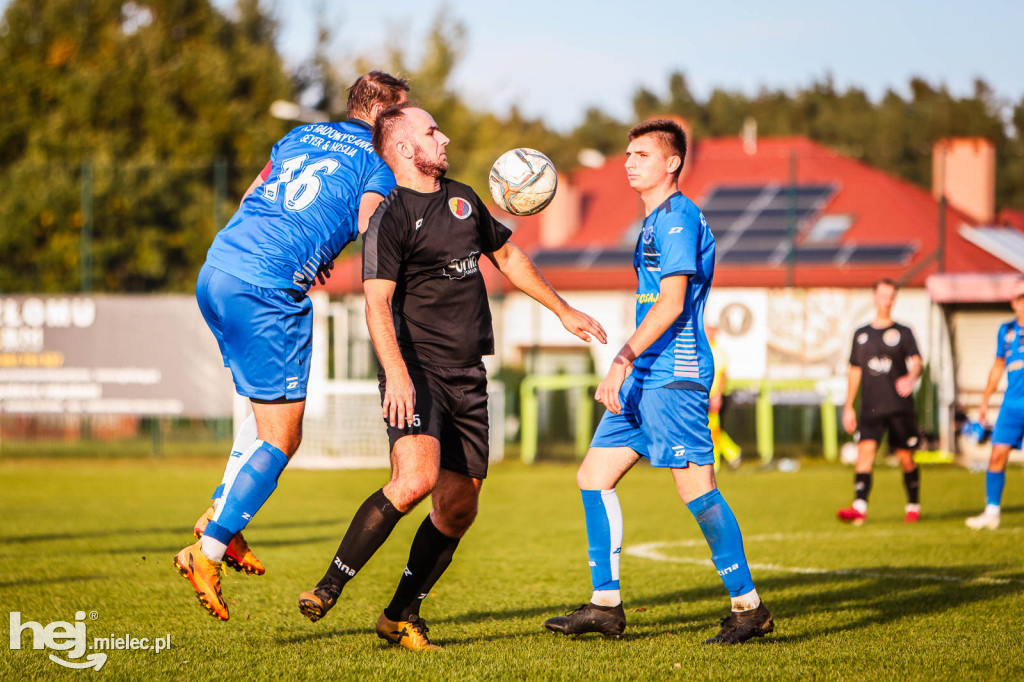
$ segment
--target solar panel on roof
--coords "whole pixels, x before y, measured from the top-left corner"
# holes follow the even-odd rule
[[[901,245],[857,245],[846,259],[847,264],[861,265],[876,264],[897,264],[907,261],[916,249],[913,245],[905,244]]]

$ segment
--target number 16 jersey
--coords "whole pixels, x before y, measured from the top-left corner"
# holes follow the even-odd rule
[[[369,191],[386,196],[395,185],[394,176],[373,150],[370,125],[356,118],[345,122],[309,124],[295,128],[275,145],[271,154],[270,175],[245,200],[226,226],[217,235],[207,255],[207,264],[256,286],[297,290],[304,294],[313,283],[315,274],[323,263],[336,257],[344,247],[358,236],[358,210],[362,195]]]

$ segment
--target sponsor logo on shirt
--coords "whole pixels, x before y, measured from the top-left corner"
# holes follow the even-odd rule
[[[425,219],[421,218],[415,222],[415,224],[414,229],[418,231],[422,226]]]
[[[699,215],[702,226],[706,228],[708,227],[708,224],[705,217],[702,211]]]
[[[883,342],[890,347],[896,347],[900,343],[901,335],[897,329],[893,328],[883,333]]]
[[[462,198],[454,197],[448,200],[448,206],[455,217],[461,220],[468,218],[472,212],[472,208],[468,201]]]
[[[862,345],[866,343],[868,339],[868,335],[865,331],[857,336],[856,342],[860,345]]]
[[[639,304],[653,303],[657,302],[659,297],[659,293],[646,293],[642,294],[636,294],[636,302]]]
[[[478,264],[479,252],[474,252],[464,258],[454,259],[447,264],[442,271],[445,276],[451,279],[461,280],[468,275],[474,274],[478,272]]]
[[[870,358],[867,364],[868,369],[874,374],[880,375],[883,374],[888,374],[891,370],[893,362],[891,357],[886,356],[881,357],[874,357]]]
[[[1024,360],[1019,359],[1010,363],[1007,367],[1007,372],[1014,372],[1024,368]]]

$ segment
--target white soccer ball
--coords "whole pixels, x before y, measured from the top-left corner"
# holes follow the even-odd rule
[[[506,152],[499,157],[492,166],[489,177],[489,189],[494,202],[505,211],[518,216],[532,215],[540,211],[550,203],[557,189],[557,174],[554,166],[548,157],[538,151],[528,148],[516,148]]]

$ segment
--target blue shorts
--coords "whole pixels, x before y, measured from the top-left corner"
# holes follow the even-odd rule
[[[618,415],[606,410],[592,439],[591,447],[628,447],[649,460],[652,466],[670,468],[685,468],[691,463],[698,465],[714,464],[714,450],[708,420],[709,397],[706,392],[689,389],[665,388],[644,389],[631,373],[625,380],[619,394],[622,410]]]
[[[312,345],[312,302],[304,295],[298,302],[286,290],[258,287],[204,263],[198,277],[196,295],[201,312],[218,342],[225,366],[230,368],[239,395],[260,401],[297,401],[305,398]]]
[[[1008,445],[1013,449],[1021,449],[1024,438],[1024,411],[1021,407],[1004,404],[1000,409],[991,439],[992,444]]]

